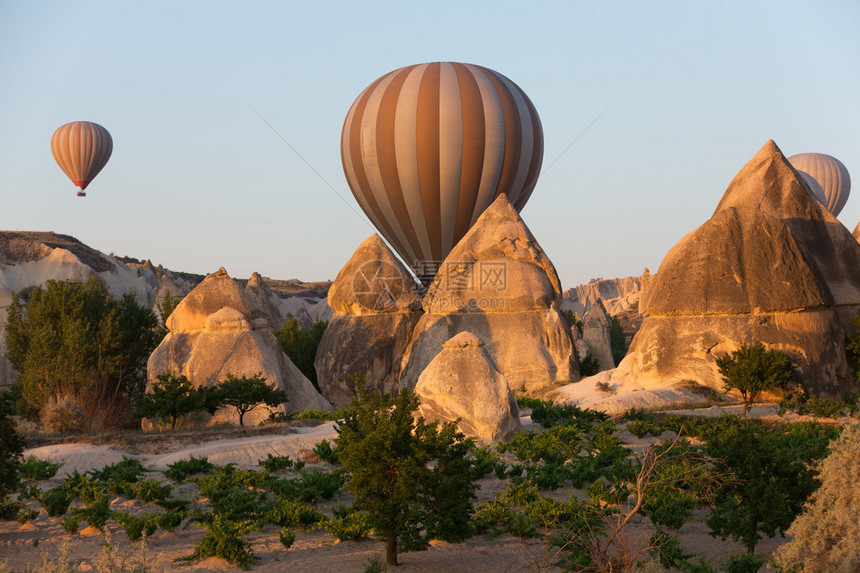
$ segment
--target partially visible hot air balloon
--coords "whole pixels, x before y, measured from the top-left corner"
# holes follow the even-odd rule
[[[813,191],[832,214],[838,216],[848,199],[851,184],[849,174],[845,166],[837,159],[829,155],[817,153],[804,153],[789,157],[788,160],[795,169],[815,180],[818,185],[810,185]]]
[[[87,196],[83,192],[96,175],[101,171],[111,156],[113,144],[110,134],[104,127],[92,122],[78,121],[63,125],[54,132],[51,141],[51,147],[54,158],[65,173],[80,190],[76,195],[80,196]]]
[[[405,67],[386,74],[367,87],[352,104],[344,123],[341,141],[342,162],[347,180],[360,206],[380,232],[425,283],[431,279],[448,253],[499,194],[505,193],[515,208],[521,210],[534,189],[543,158],[543,133],[538,114],[526,94],[508,78],[492,70],[471,64],[436,62]]]

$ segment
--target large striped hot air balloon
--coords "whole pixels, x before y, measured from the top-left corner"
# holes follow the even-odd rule
[[[809,184],[813,191],[832,214],[836,216],[841,212],[850,194],[850,176],[845,166],[837,159],[829,155],[817,153],[804,153],[791,156],[788,160],[796,170],[806,177],[811,177],[817,184]]]
[[[102,126],[92,122],[78,121],[65,124],[58,128],[54,133],[51,140],[51,147],[54,158],[65,173],[80,190],[77,196],[86,196],[85,189],[93,179],[103,168],[111,156],[113,144],[109,132]]]
[[[354,102],[345,118],[340,145],[345,176],[357,201],[375,226],[423,281],[429,282],[448,253],[499,194],[505,193],[518,211],[525,205],[535,187],[543,157],[543,134],[539,117],[531,101],[517,85],[498,72],[476,65],[447,62],[436,62],[405,67],[386,74],[367,87]]]

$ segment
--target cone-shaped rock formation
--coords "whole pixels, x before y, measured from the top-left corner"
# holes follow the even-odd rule
[[[470,332],[461,332],[443,344],[443,348],[422,373],[415,388],[421,402],[418,413],[429,421],[458,421],[458,427],[465,435],[476,437],[481,443],[490,443],[508,439],[521,428],[518,406],[505,377],[498,369],[484,347],[484,342]]]
[[[401,360],[409,341],[409,335],[420,314],[420,295],[412,275],[395,256],[379,236],[374,234],[362,243],[339,273],[328,293],[328,302],[334,314],[320,342],[315,361],[318,383],[324,396],[335,406],[346,406],[357,394],[356,381],[363,377],[367,389],[382,393],[396,392]]]
[[[328,403],[283,352],[272,331],[267,312],[256,305],[254,299],[222,269],[207,277],[182,300],[167,320],[169,333],[149,358],[147,370],[150,385],[160,374],[168,372],[178,375],[185,375],[194,385],[212,387],[231,373],[238,377],[262,373],[271,385],[286,392],[289,400],[281,410],[297,412],[309,409],[331,409]],[[252,425],[269,416],[268,408],[260,407],[246,414],[245,421]],[[236,421],[237,417],[233,408],[226,408],[215,414],[214,421]]]
[[[860,299],[860,274],[850,276],[855,265],[860,265],[860,245],[810,194],[807,186],[772,141],[768,141],[732,181],[711,219],[679,241],[665,257],[656,276],[649,282],[644,304],[648,315],[615,375],[616,379],[632,381],[634,387],[655,387],[692,381],[722,390],[723,383],[714,359],[745,345],[762,344],[788,353],[806,383],[816,392],[835,395],[845,388],[849,376],[843,343],[844,331],[837,309],[850,310]],[[847,259],[837,264],[833,261],[840,257]]]
[[[414,387],[421,373],[440,351],[444,342],[461,332],[472,332],[484,341],[486,350],[513,388],[519,388],[524,383],[529,390],[537,390],[561,381],[579,380],[579,373],[566,320],[560,315],[561,287],[555,268],[505,195],[500,195],[454,248],[443,263],[423,301],[425,313],[415,327],[401,377],[401,387]]]

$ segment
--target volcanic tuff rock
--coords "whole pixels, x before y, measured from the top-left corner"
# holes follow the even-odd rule
[[[334,314],[320,342],[315,362],[318,383],[324,396],[336,406],[347,406],[357,393],[355,376],[363,376],[367,389],[382,393],[396,392],[401,360],[409,340],[410,333],[420,314],[420,295],[410,273],[395,256],[379,236],[374,234],[362,243],[339,273],[329,291],[328,300]]]
[[[158,375],[167,372],[186,376],[194,385],[210,387],[232,374],[238,377],[262,373],[271,385],[286,392],[289,400],[280,410],[297,412],[309,409],[329,410],[330,405],[282,351],[280,344],[273,334],[268,312],[257,305],[254,299],[221,268],[204,279],[176,308],[167,321],[170,332],[149,358],[147,370],[150,386]],[[246,422],[254,424],[268,417],[268,409],[261,407],[246,414]],[[213,421],[236,421],[237,417],[232,407],[217,412]]]
[[[589,283],[570,288],[564,291],[561,306],[562,310],[570,310],[582,317],[594,303],[601,299],[609,315],[614,315],[612,307],[618,304],[617,312],[633,307],[638,303],[637,295],[642,287],[642,277],[623,277],[625,278],[603,279],[593,280]]]
[[[615,367],[610,341],[610,332],[612,325],[612,321],[599,298],[589,309],[583,318],[583,340],[587,345],[592,356],[598,360],[601,371],[611,369]]]
[[[529,390],[537,390],[560,381],[578,380],[579,373],[567,322],[559,313],[561,294],[560,283],[554,267],[526,225],[504,195],[500,195],[454,248],[443,263],[423,301],[424,313],[415,328],[408,351],[404,357],[400,387],[414,387],[421,373],[440,351],[443,343],[461,331],[469,331],[481,338],[489,355],[514,388],[524,384]]]
[[[844,330],[835,310],[841,302],[849,306],[860,291],[860,274],[850,277],[854,265],[860,265],[860,246],[840,224],[811,197],[808,189],[771,140],[734,178],[711,219],[679,241],[665,257],[656,276],[650,279],[644,304],[648,313],[627,354],[612,378],[626,382],[627,389],[655,387],[692,381],[722,390],[722,380],[714,359],[745,345],[762,344],[791,354],[797,370],[814,392],[834,394],[845,388],[848,371],[843,345]],[[837,255],[850,259],[840,264],[833,263]],[[832,262],[837,269],[824,268]],[[853,242],[850,249],[846,237]]]
[[[852,233],[852,235],[859,243],[860,241],[860,223],[859,221],[856,227],[855,225],[855,228]]]
[[[498,369],[484,347],[483,341],[472,333],[463,331],[444,343],[442,350],[421,373],[415,389],[421,403],[417,414],[429,421],[457,421],[460,431],[469,436],[473,436],[485,444],[508,439],[521,429],[518,406],[505,377]]]
[[[791,165],[773,141],[769,140],[731,182],[715,212],[732,207],[754,207],[765,213],[782,220],[791,231],[810,263],[824,279],[833,298],[833,306],[845,331],[853,331],[851,320],[860,310],[860,246],[847,229],[815,198],[806,181]]]

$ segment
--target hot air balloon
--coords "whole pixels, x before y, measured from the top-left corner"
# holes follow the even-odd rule
[[[820,200],[834,216],[838,216],[847,201],[850,191],[850,176],[845,166],[837,159],[829,155],[817,153],[804,153],[789,157],[788,160],[802,175],[810,177],[816,181],[818,185],[809,185]]]
[[[93,179],[103,168],[111,156],[113,144],[109,132],[102,126],[92,122],[78,121],[65,124],[58,128],[54,133],[51,140],[51,147],[54,158],[65,173],[80,190],[77,195],[86,197],[85,189]]]
[[[517,85],[498,72],[476,65],[448,62],[433,62],[405,67],[386,74],[368,86],[353,103],[345,119],[341,140],[342,163],[347,181],[361,208],[381,233],[427,285],[448,253],[499,194],[505,193],[516,210],[521,210],[535,187],[543,157],[543,134],[539,117],[531,101]]]

